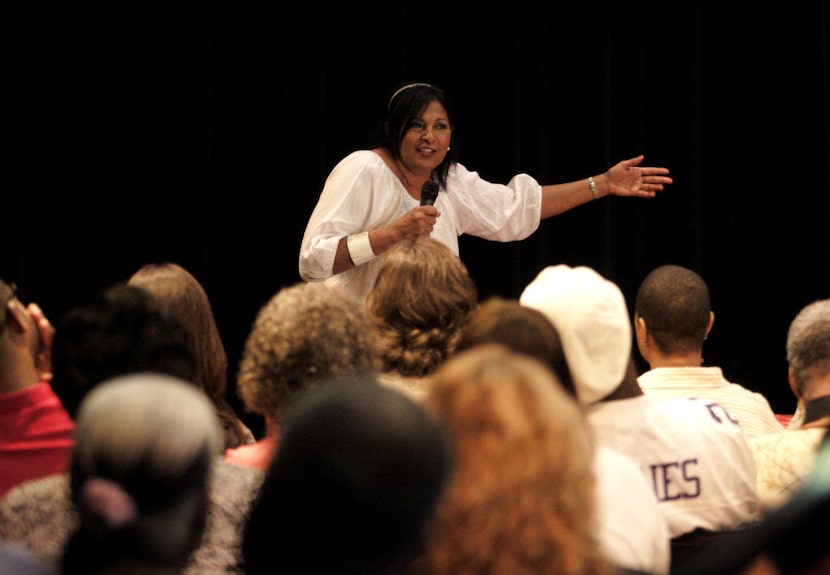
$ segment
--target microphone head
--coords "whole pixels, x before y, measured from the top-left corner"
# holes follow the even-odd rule
[[[420,201],[420,206],[433,205],[438,195],[439,187],[435,181],[427,180],[422,187]]]

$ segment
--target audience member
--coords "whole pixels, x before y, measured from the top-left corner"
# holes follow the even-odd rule
[[[830,542],[826,534],[826,519],[830,510],[830,436],[825,433],[817,449],[815,463],[803,487],[778,507],[768,511],[760,522],[721,540],[714,541],[681,565],[673,575],[817,575],[830,573]]]
[[[365,306],[373,328],[384,383],[396,379],[418,394],[418,380],[429,375],[454,351],[468,315],[477,305],[477,289],[467,269],[457,255],[445,245],[430,237],[421,237],[415,240],[401,242],[389,250],[372,289],[367,296]]]
[[[58,324],[54,340],[54,383],[56,390],[63,389],[75,413],[76,407],[101,381],[138,372],[164,374],[192,382],[195,372],[193,357],[183,328],[175,317],[166,315],[154,297],[142,288],[120,283],[107,287],[70,309]],[[77,513],[70,499],[68,472],[22,483],[10,491],[0,503],[0,539],[22,543],[39,554],[54,558],[60,554],[67,538],[78,523]],[[213,572],[240,573],[240,533],[248,507],[261,483],[263,473],[225,463],[222,457],[216,457],[214,464],[207,528],[202,541],[186,570],[189,575],[200,575]]]
[[[777,434],[769,434],[751,439],[749,443],[753,451],[758,469],[757,477],[758,489],[764,509],[769,510],[780,506],[803,488],[814,464],[817,448],[830,424],[830,298],[813,302],[802,309],[789,326],[786,342],[786,352],[789,384],[795,396],[804,406],[804,417],[800,427]]]
[[[716,318],[711,308],[708,287],[702,277],[691,269],[676,265],[663,265],[652,270],[641,283],[637,294],[633,321],[639,352],[651,368],[639,376],[638,383],[646,394],[658,397],[699,397],[717,402],[736,420],[747,437],[783,431],[784,427],[778,421],[767,399],[761,394],[726,379],[720,366],[703,366],[702,348]]]
[[[89,391],[102,381],[117,376],[140,371],[155,371],[193,382],[195,377],[195,361],[184,328],[178,320],[165,311],[149,292],[142,288],[118,283],[102,288],[83,301],[70,308],[58,322],[53,345],[54,389],[73,418],[80,403]]]
[[[565,390],[575,398],[576,393],[567,364],[559,335],[554,326],[543,313],[534,308],[523,305],[516,300],[506,299],[499,296],[491,296],[470,312],[468,320],[461,331],[456,351],[460,352],[485,343],[494,343],[504,345],[513,351],[531,356],[547,365],[557,377]]]
[[[423,529],[440,495],[450,469],[450,449],[441,429],[419,405],[402,393],[379,384],[372,375],[351,375],[324,382],[299,394],[286,409],[283,434],[259,496],[252,509],[243,538],[243,552],[246,575],[264,575],[272,573],[330,575],[396,575],[423,550]]]
[[[598,545],[593,470],[593,447],[588,427],[577,403],[564,391],[551,371],[536,359],[512,352],[499,344],[484,344],[450,357],[430,379],[422,405],[440,422],[452,446],[454,457],[451,477],[428,528],[425,552],[411,564],[410,573],[420,575],[467,573],[487,573],[493,575],[589,575],[614,572]]]
[[[650,485],[633,459],[606,445],[596,445],[594,463],[599,521],[599,539],[607,557],[618,567],[654,575],[668,572],[670,557],[668,529]],[[471,315],[462,333],[458,348],[459,352],[485,343],[498,343],[506,346],[514,352],[526,354],[541,361],[553,371],[565,391],[576,400],[576,393],[558,333],[546,316],[537,309],[523,305],[516,301],[494,296],[484,301]]]
[[[214,407],[207,397],[190,382],[159,374],[140,373],[104,381],[86,396],[79,408],[70,477],[71,496],[79,514],[79,525],[70,536],[62,556],[62,575],[167,575],[181,573],[200,542],[206,523],[211,473],[215,459],[222,452],[223,436]]]
[[[596,484],[599,542],[609,560],[620,568],[655,575],[668,573],[670,562],[669,532],[653,491],[637,463],[630,457],[606,445],[596,445],[593,465]],[[493,343],[504,345],[513,351],[534,357],[549,367],[562,385],[564,390],[576,400],[576,393],[558,333],[553,325],[541,311],[508,299],[495,296],[489,298],[470,314],[469,321],[462,331],[457,351],[460,352],[482,344]]]
[[[194,356],[196,367],[195,382],[208,396],[214,404],[223,427],[226,449],[244,444],[253,443],[255,439],[249,428],[243,423],[227,400],[227,386],[228,366],[227,357],[206,291],[196,278],[187,270],[178,264],[166,262],[144,265],[129,278],[128,284],[144,288],[152,294],[168,312],[174,314],[184,326]]]
[[[207,526],[202,541],[185,570],[186,575],[203,575],[213,573],[244,575],[241,564],[240,538],[249,507],[261,485],[263,474],[254,470],[229,464],[217,458],[214,463],[210,488]],[[0,501],[0,539],[15,542],[52,561],[59,557],[70,534],[78,525],[78,515],[71,501],[68,474],[60,474],[26,482],[10,491],[6,498]]]
[[[720,405],[705,399],[659,399],[644,394],[637,383],[632,352],[631,322],[623,295],[618,286],[589,267],[558,265],[543,269],[523,291],[520,302],[544,312],[558,331],[580,402],[586,407],[591,426],[598,441],[616,448],[637,460],[651,483],[667,522],[675,546],[679,537],[699,532],[716,532],[738,528],[758,519],[758,496],[755,481],[755,463],[746,438],[738,425]]]
[[[27,480],[66,471],[73,442],[74,423],[50,384],[51,354],[49,347],[54,330],[36,304],[25,305],[17,298],[13,287],[0,279],[0,499],[13,487]]]
[[[299,282],[278,291],[259,311],[244,346],[239,369],[237,388],[247,410],[262,416],[265,420],[266,434],[255,443],[226,450],[225,457],[227,462],[264,471],[272,458],[279,439],[284,407],[294,394],[316,383],[319,379],[352,372],[373,371],[377,368],[373,352],[371,331],[362,305],[346,292],[325,285]]]

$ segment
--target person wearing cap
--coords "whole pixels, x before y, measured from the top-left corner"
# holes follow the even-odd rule
[[[402,240],[430,234],[459,254],[458,237],[463,234],[504,242],[524,239],[537,229],[541,220],[607,195],[650,198],[672,182],[667,168],[640,166],[645,156],[639,155],[613,165],[605,173],[562,184],[541,185],[528,174],[517,174],[505,185],[488,182],[458,162],[454,128],[454,114],[444,90],[427,83],[417,82],[404,85],[394,92],[387,104],[378,144],[375,148],[354,151],[340,161],[329,175],[305,229],[299,256],[299,272],[304,281],[325,281],[346,286],[361,301],[371,287],[385,252]],[[421,205],[421,192],[428,182],[437,183],[439,191],[433,205]]]
[[[664,575],[669,572],[670,562],[669,532],[649,482],[644,476],[634,459],[607,445],[594,445],[593,469],[595,480],[596,510],[598,518],[597,537],[601,548],[615,566],[634,572],[655,575]],[[472,312],[461,334],[456,353],[486,344],[501,344],[515,352],[530,356],[540,361],[554,373],[560,387],[575,400],[576,394],[559,335],[544,313],[534,308],[523,305],[517,300],[491,296]]]
[[[583,404],[597,440],[613,447],[635,459],[651,484],[667,522],[672,540],[673,561],[684,540],[702,533],[715,533],[735,529],[758,520],[759,503],[755,480],[755,462],[741,428],[722,407],[711,401],[699,399],[660,399],[645,395],[639,386],[633,360],[631,323],[624,297],[618,286],[587,266],[570,267],[564,264],[546,267],[522,292],[519,302],[544,312],[559,333],[579,401]]]

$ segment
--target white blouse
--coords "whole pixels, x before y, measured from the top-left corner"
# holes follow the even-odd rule
[[[341,238],[380,227],[400,218],[418,204],[379,155],[369,150],[358,150],[343,158],[330,173],[306,227],[300,252],[300,276],[307,281],[326,281],[331,284],[344,286],[362,301],[373,285],[384,259],[383,254],[366,263],[332,276],[335,254]],[[458,255],[458,235],[467,234],[490,240],[505,242],[524,239],[538,229],[542,208],[542,186],[528,174],[516,174],[507,185],[490,183],[460,164],[455,164],[447,176],[447,187],[438,194],[435,205],[441,213],[432,231],[432,237],[449,246]]]
[[[299,260],[299,273],[305,281],[324,281],[347,288],[362,301],[371,288],[384,259],[383,254],[366,263],[336,275],[332,275],[335,255],[340,238],[380,227],[400,218],[419,203],[408,192],[379,155],[369,150],[360,150],[351,153],[339,162],[328,176],[317,204],[309,219],[302,242]],[[541,215],[541,185],[528,174],[516,174],[507,185],[490,183],[460,164],[455,164],[449,171],[446,189],[442,189],[434,204],[441,213],[432,231],[432,237],[447,245],[458,255],[458,236],[466,234],[501,242],[523,240],[538,228]]]

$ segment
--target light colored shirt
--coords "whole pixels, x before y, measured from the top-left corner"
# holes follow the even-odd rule
[[[344,237],[378,228],[398,219],[418,204],[379,155],[369,150],[360,150],[350,154],[340,161],[328,176],[318,201],[309,219],[302,241],[299,259],[299,273],[305,281],[325,281],[331,284],[344,286],[362,301],[372,286],[384,259],[383,254],[363,264],[336,275],[331,275],[338,243]],[[446,189],[440,191],[434,205],[441,213],[430,235],[445,244],[455,253],[459,254],[458,237],[464,234],[502,242],[522,240],[539,227],[541,214],[541,185],[528,174],[518,174],[506,185],[490,183],[460,164],[455,164],[449,171]]]
[[[730,382],[724,377],[720,367],[659,367],[643,373],[637,380],[644,393],[660,398],[681,398],[696,397],[708,399],[716,402],[725,408],[733,418],[737,420],[742,430],[748,438],[769,433],[783,432],[785,428],[779,423],[768,401],[762,394],[750,390],[738,384]]]
[[[600,445],[596,448],[593,464],[596,486],[597,501],[598,537],[601,549],[608,559],[616,566],[653,575],[665,575],[669,572],[671,555],[669,531],[650,484],[643,475],[638,464],[631,458],[608,446]]]
[[[810,427],[787,430],[782,433],[769,434],[750,439],[749,444],[755,458],[757,470],[757,486],[763,509],[767,511],[781,506],[805,486],[814,467],[818,447],[827,430],[823,427]]]
[[[588,418],[598,442],[615,448],[637,461],[652,487],[667,523],[671,539],[699,528],[714,531],[736,528],[759,518],[760,509],[756,483],[755,461],[747,440],[740,427],[721,406],[711,401],[699,399],[658,399],[645,394],[634,398],[598,402],[588,407]]]

